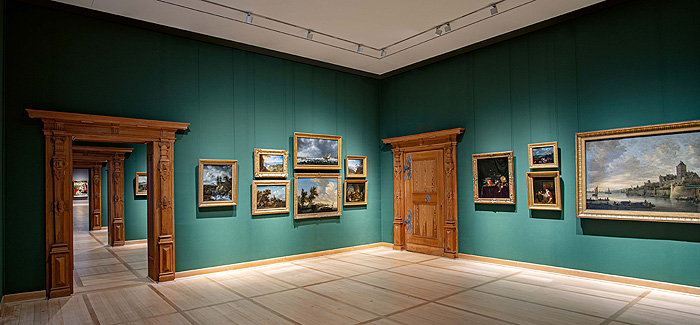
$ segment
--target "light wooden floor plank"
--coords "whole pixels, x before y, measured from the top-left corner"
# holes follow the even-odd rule
[[[372,319],[377,316],[370,313],[351,306],[322,296],[303,289],[294,289],[255,298],[253,300],[297,322],[304,324],[316,324],[320,325],[333,324],[354,324]]]

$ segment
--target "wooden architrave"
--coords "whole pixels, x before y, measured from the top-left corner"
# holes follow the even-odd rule
[[[76,146],[73,146],[73,169],[80,168],[89,169],[89,200],[89,230],[101,230],[101,167],[109,160],[97,157],[87,156],[81,157],[75,150]]]
[[[174,200],[173,151],[176,131],[188,129],[189,123],[169,122],[60,112],[26,109],[30,118],[38,118],[42,120],[46,143],[45,167],[46,179],[46,289],[48,298],[67,296],[73,294],[72,195],[72,141],[81,141],[147,144],[148,152],[148,263],[148,276],[155,281],[168,281],[174,279],[174,215],[173,204]]]
[[[444,251],[443,256],[456,258],[458,253],[458,222],[457,189],[456,154],[457,137],[464,132],[465,128],[456,128],[440,131],[383,139],[384,144],[392,145],[394,173],[394,249],[401,250],[406,249],[404,196],[403,192],[404,186],[404,167],[405,153],[412,152],[439,149],[443,150],[445,207],[444,208]]]
[[[125,244],[124,223],[124,175],[123,170],[125,155],[133,151],[133,148],[111,147],[79,146],[73,146],[73,160],[74,164],[84,161],[88,162],[93,161],[106,162],[108,165],[108,176],[107,180],[108,184],[108,244],[111,246],[122,246]],[[91,185],[96,182],[99,186],[99,178],[100,168],[94,165],[91,169]],[[91,230],[94,222],[101,223],[95,218],[101,218],[101,212],[96,210],[91,201]],[[101,192],[93,189],[92,194],[98,194]],[[96,206],[99,208],[99,201]],[[96,195],[91,195],[92,199]]]

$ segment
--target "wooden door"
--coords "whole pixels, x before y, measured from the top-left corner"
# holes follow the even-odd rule
[[[405,153],[406,167],[404,178],[405,195],[404,199],[406,219],[405,217],[406,248],[411,251],[443,256],[444,250],[444,214],[443,210],[444,192],[444,180],[443,149]]]

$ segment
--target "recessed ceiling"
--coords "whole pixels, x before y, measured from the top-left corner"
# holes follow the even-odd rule
[[[602,1],[598,0],[450,0],[436,1],[414,0],[297,0],[293,1],[275,0],[260,1],[226,0],[53,0],[60,2],[251,45],[379,75],[555,17],[559,16]],[[492,14],[492,4],[497,4],[498,13]],[[445,22],[450,22],[451,32],[445,31]],[[439,25],[442,36],[435,36],[435,30]],[[251,23],[246,22],[246,12],[251,14]],[[358,53],[358,45],[362,45],[362,53]],[[313,36],[308,40],[309,30]]]

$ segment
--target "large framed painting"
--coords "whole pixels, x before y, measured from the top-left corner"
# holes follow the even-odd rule
[[[74,193],[73,197],[77,198],[81,198],[88,197],[88,181],[86,180],[74,180],[73,183],[73,189]]]
[[[367,187],[368,181],[366,180],[345,180],[344,193],[344,206],[363,205],[367,205],[367,195],[368,191]]]
[[[527,172],[527,179],[528,201],[528,208],[535,210],[561,210],[560,183],[560,175],[558,171],[549,171],[545,172]]]
[[[294,178],[294,219],[298,219],[339,216],[342,214],[342,203],[341,198],[342,189],[339,189],[339,185],[342,185],[341,176],[339,173],[295,173]]]
[[[293,139],[294,163],[294,169],[301,169],[332,170],[341,170],[342,160],[341,161],[342,145],[342,136],[312,134],[295,132]]]
[[[254,151],[254,178],[286,178],[288,175],[288,150],[259,149],[257,147]]]
[[[576,134],[577,216],[581,218],[592,218],[687,223],[700,223],[700,141],[700,121],[683,122],[579,133]]]
[[[136,172],[135,187],[135,196],[147,196],[147,172]]]
[[[252,187],[252,215],[276,214],[289,213],[290,211],[289,195],[290,189],[290,180],[253,180]]]
[[[233,206],[237,204],[237,197],[238,167],[237,160],[227,160],[199,159],[199,207],[228,206]]]
[[[355,156],[347,155],[346,158],[345,169],[346,167],[346,178],[363,178],[367,176],[367,156]]]
[[[515,200],[513,156],[513,151],[503,152],[476,154],[472,154],[474,203],[499,204],[515,204]]]
[[[546,143],[528,144],[529,168],[533,169],[542,168],[559,168],[558,149],[557,142],[548,142]]]

